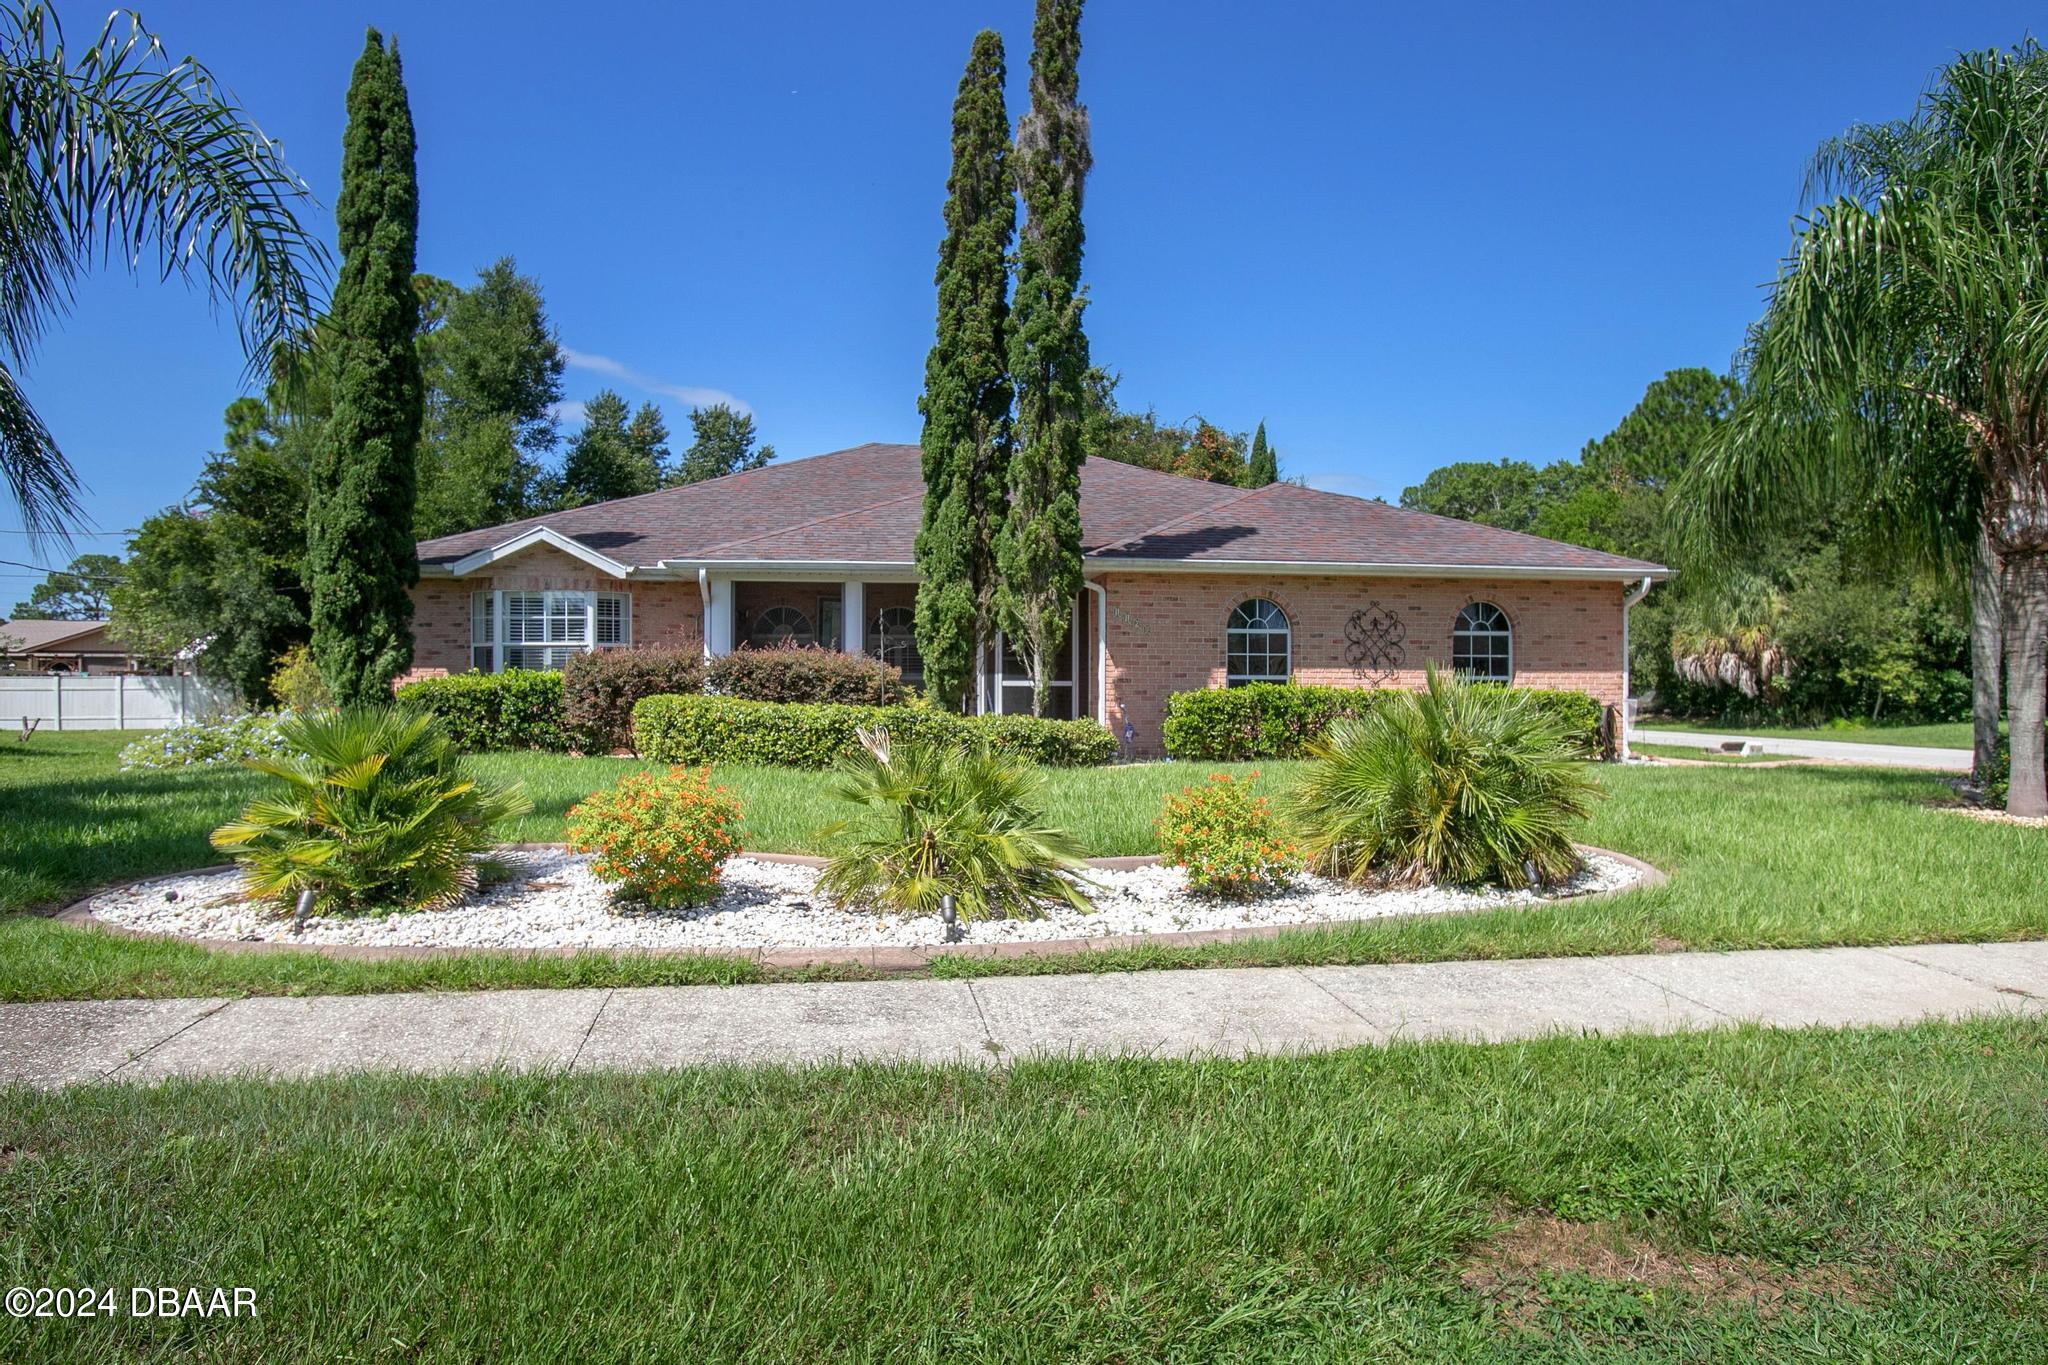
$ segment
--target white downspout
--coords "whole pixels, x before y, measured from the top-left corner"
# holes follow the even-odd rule
[[[1096,636],[1095,698],[1098,723],[1107,729],[1109,725],[1106,689],[1106,653],[1108,621],[1106,591],[1099,582],[1084,579],[1083,586],[1096,598]]]
[[[1630,698],[1630,632],[1629,617],[1630,609],[1645,597],[1653,585],[1653,580],[1647,575],[1626,593],[1623,600],[1620,722],[1616,756],[1624,762],[1629,758]]]
[[[708,579],[708,568],[700,567],[697,572],[697,577],[701,603],[700,636],[704,656],[707,661],[711,658],[710,634],[711,622],[711,596]]]

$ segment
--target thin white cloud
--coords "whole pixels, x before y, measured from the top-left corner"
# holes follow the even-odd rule
[[[569,400],[550,405],[550,413],[558,422],[572,426],[581,425],[585,420],[585,404],[579,401]]]
[[[714,388],[674,384],[652,377],[610,357],[580,351],[564,345],[561,352],[568,367],[607,376],[635,389],[675,399],[694,407],[726,404],[743,414],[751,413],[749,405],[731,394]]]

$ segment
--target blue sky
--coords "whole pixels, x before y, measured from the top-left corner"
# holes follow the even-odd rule
[[[1565,457],[1615,424],[1654,376],[1679,365],[1726,366],[1786,243],[1804,159],[1818,140],[1853,122],[1903,115],[1932,71],[1955,49],[2012,44],[2028,31],[2022,4],[1411,5],[1094,2],[1084,22],[1083,97],[1092,110],[1096,167],[1087,195],[1089,330],[1096,360],[1122,372],[1124,403],[1246,430],[1265,418],[1288,473],[1348,492],[1389,497],[1448,460]],[[204,59],[284,148],[321,201],[307,213],[331,239],[345,83],[369,23],[398,32],[421,143],[421,268],[461,281],[502,254],[539,279],[566,348],[571,401],[607,385],[662,404],[679,433],[691,402],[732,395],[786,458],[871,440],[915,441],[954,88],[975,29],[997,27],[1010,47],[1012,119],[1023,109],[1031,9],[1028,0],[729,5],[210,3],[145,10],[170,47]],[[186,288],[110,272],[95,279],[27,372],[27,387],[82,475],[97,528],[117,531],[182,496],[211,448],[244,369],[229,323]],[[97,27],[102,6],[61,4],[75,41]]]

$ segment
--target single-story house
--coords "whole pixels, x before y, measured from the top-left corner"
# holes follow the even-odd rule
[[[126,648],[108,637],[109,620],[20,619],[0,622],[0,668],[17,673],[111,673],[136,671],[137,664]]]
[[[1092,458],[1081,471],[1084,581],[1051,704],[1058,715],[1097,718],[1142,754],[1158,754],[1165,699],[1175,691],[1271,679],[1351,686],[1420,686],[1427,661],[1516,685],[1581,690],[1612,706],[1625,698],[1627,608],[1668,571],[1664,566],[1284,482],[1248,490]],[[879,656],[920,677],[913,627],[914,547],[924,493],[918,446],[870,444],[725,477],[426,541],[418,546],[422,577],[414,592],[415,674],[560,666],[572,651],[654,643],[691,644],[714,656],[748,644],[804,643]],[[985,651],[971,705],[982,711],[1029,711],[1032,685],[1018,657],[998,638]]]

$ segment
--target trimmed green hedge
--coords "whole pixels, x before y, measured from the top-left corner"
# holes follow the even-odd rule
[[[1166,752],[1174,758],[1207,761],[1229,761],[1297,757],[1338,718],[1363,716],[1374,703],[1372,691],[1280,683],[1253,683],[1231,688],[1184,691],[1169,695],[1161,734]]]
[[[575,733],[565,722],[563,680],[560,672],[512,670],[498,674],[468,673],[418,680],[401,686],[395,695],[400,704],[433,714],[442,720],[458,748],[470,752],[515,749],[566,751],[579,747]]]
[[[986,742],[993,748],[1045,766],[1074,767],[1108,764],[1118,756],[1114,736],[1094,722],[1050,720],[1023,716],[962,716],[916,706],[879,707],[826,703],[775,703],[703,695],[664,695],[642,699],[634,708],[634,745],[642,757],[671,764],[738,763],[810,768],[826,767],[857,748],[857,727],[882,727],[894,735],[946,742]]]
[[[1362,718],[1376,703],[1381,691],[1286,683],[1254,683],[1232,688],[1192,690],[1170,695],[1162,735],[1167,753],[1174,758],[1204,761],[1234,761],[1301,757],[1337,718]],[[1600,753],[1602,705],[1589,695],[1574,691],[1520,689],[1549,710],[1589,757]]]

